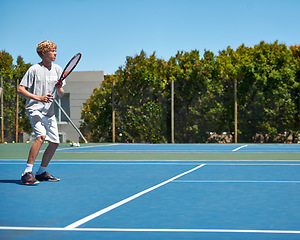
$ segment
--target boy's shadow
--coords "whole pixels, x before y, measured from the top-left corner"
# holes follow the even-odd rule
[[[21,184],[23,183],[19,180],[0,180],[0,183],[7,183],[20,185],[24,185],[25,184]]]

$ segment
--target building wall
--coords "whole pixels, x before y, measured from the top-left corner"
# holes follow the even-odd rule
[[[66,85],[64,86],[64,90],[66,94],[71,94],[69,99],[70,103],[70,116],[69,116],[76,126],[79,128],[81,120],[81,112],[83,105],[90,96],[95,88],[99,88],[100,84],[104,79],[104,71],[75,71],[70,74],[66,80]],[[58,127],[62,142],[66,142],[67,140],[77,142],[79,141],[79,135],[72,125],[69,123],[58,123]]]

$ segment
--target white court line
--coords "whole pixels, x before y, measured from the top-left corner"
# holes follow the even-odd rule
[[[163,160],[159,161],[155,160],[128,160],[130,161],[124,160],[52,160],[51,163],[53,165],[107,165],[194,165],[203,163],[208,166],[300,166],[300,163],[278,163],[274,160],[256,160],[258,161],[252,160],[234,160],[229,162],[244,162],[242,163],[221,163],[224,161],[217,163],[213,159],[211,164],[209,161],[201,160],[193,160],[189,161],[179,160]],[[24,165],[25,160],[0,160],[0,165]],[[299,162],[299,160],[287,160],[285,161],[290,161]],[[42,160],[36,160],[36,163],[40,163]],[[277,162],[281,162],[285,160],[279,160]],[[262,162],[269,162],[271,163],[259,163]],[[245,163],[247,162],[254,162],[252,163]],[[2,161],[7,161],[3,163]],[[226,161],[228,160],[223,160]]]
[[[192,232],[196,233],[194,232],[202,233],[200,232],[219,233],[257,233],[282,234],[300,234],[300,230],[257,230],[229,229],[159,229],[137,228],[73,228],[69,229],[63,228],[32,227],[16,227],[0,226],[0,230],[9,230],[32,231],[67,231],[90,232]]]
[[[200,163],[167,163],[169,162],[163,163],[135,163],[131,162],[127,163],[128,162],[121,163],[117,163],[111,162],[113,163],[106,162],[108,163],[94,162],[54,162],[54,161],[50,163],[53,165],[182,165],[186,166],[191,165],[196,165]],[[24,166],[24,163],[1,163],[0,161],[0,165],[18,165],[23,164]],[[38,162],[37,160],[36,162]]]
[[[244,145],[242,146],[241,146],[231,151],[233,151],[234,152],[240,150],[240,149],[248,146],[249,145]]]
[[[84,159],[76,159],[72,160],[60,159],[51,160],[51,163],[67,162],[72,165],[75,162],[100,162],[98,163],[105,162],[123,162],[125,163],[130,162],[135,163],[142,162],[140,163],[147,162],[156,162],[160,163],[169,162],[178,162],[199,164],[204,162],[205,164],[210,165],[264,165],[260,163],[261,162],[270,162],[272,163],[264,164],[266,165],[273,165],[272,162],[294,162],[300,162],[300,160],[296,159],[291,159],[273,160],[267,159],[269,160],[244,160],[240,159],[230,160],[227,159],[211,160],[200,159],[184,160],[173,159],[149,160],[142,159],[138,160],[114,160]],[[24,159],[0,159],[0,164],[7,164],[7,163],[3,163],[3,161],[7,161],[9,163],[14,162],[20,162],[15,164],[23,164],[28,160]],[[279,164],[275,163],[274,165],[299,165],[300,164],[288,163]],[[244,164],[244,161],[245,162],[258,162],[253,164],[249,163],[250,164]],[[37,159],[36,162],[41,162],[41,160]],[[224,162],[234,162],[232,163],[222,163]],[[234,163],[236,162],[243,162],[243,163]]]
[[[207,180],[177,180],[172,182],[179,183],[300,183],[300,181],[261,181],[241,180]]]
[[[75,147],[61,148],[57,149],[56,152],[60,152],[60,151],[72,149],[83,149],[87,148],[102,147],[112,146],[121,145],[117,143],[111,143],[113,144],[102,145],[86,146]],[[41,150],[38,152],[43,152],[46,150]],[[82,152],[85,153],[87,152]],[[78,153],[77,151],[76,153]]]
[[[299,166],[300,164],[294,163],[206,163],[206,165],[217,166]],[[273,160],[270,161],[273,162]],[[299,160],[294,160],[297,161]],[[233,161],[235,161],[234,159]],[[292,159],[291,161],[293,161]]]
[[[194,160],[190,161],[178,160],[52,160],[50,165],[104,165],[188,165],[195,165],[202,164],[205,162],[202,160]],[[16,164],[14,165],[20,164],[22,165],[27,161],[23,160],[17,160],[3,159],[5,160],[0,160],[0,165],[11,165]],[[42,161],[40,160],[36,160],[36,163],[40,163]]]
[[[202,164],[198,166],[167,180],[163,182],[145,190],[134,195],[116,203],[97,212],[79,220],[65,227],[65,229],[73,229],[93,219],[110,211],[116,208],[133,200],[143,195],[160,187],[179,178],[196,170],[206,165],[204,164]]]

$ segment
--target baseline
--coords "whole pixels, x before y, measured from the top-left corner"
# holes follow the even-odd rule
[[[87,232],[196,232],[201,233],[199,232],[214,233],[257,233],[282,234],[300,234],[300,230],[267,230],[235,229],[158,229],[136,228],[72,228],[68,229],[64,228],[31,227],[16,227],[0,226],[0,230],[9,230],[32,231],[75,231],[80,232],[78,231]]]

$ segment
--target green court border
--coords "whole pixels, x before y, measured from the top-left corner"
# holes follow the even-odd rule
[[[56,152],[52,160],[300,160],[300,153],[241,153],[237,152],[227,153],[158,153],[97,153],[70,153]],[[32,143],[14,143],[16,144],[10,143],[6,144],[0,144],[0,160],[26,160]],[[106,144],[94,143],[81,144],[81,146],[89,146],[104,145]],[[59,149],[68,148],[71,146],[67,143],[63,143],[59,145]],[[44,150],[47,146],[45,142],[40,150]],[[39,153],[37,160],[41,160],[42,154],[43,153]]]

